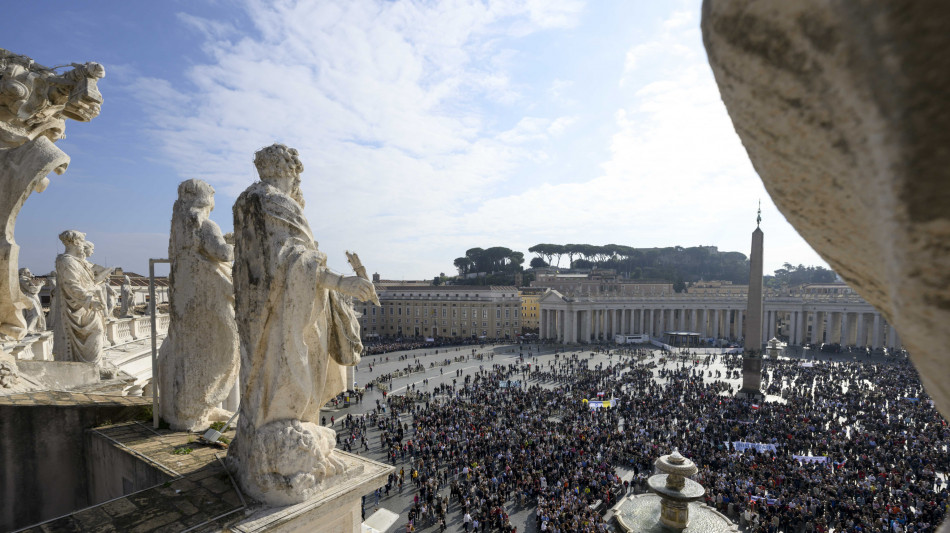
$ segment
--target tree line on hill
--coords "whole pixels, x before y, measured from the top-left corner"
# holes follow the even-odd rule
[[[637,248],[623,245],[557,244],[541,243],[527,249],[536,256],[529,262],[532,268],[550,267],[572,269],[612,269],[626,279],[663,280],[673,283],[677,291],[683,290],[687,284],[703,280],[716,280],[729,281],[735,284],[747,284],[749,280],[749,259],[741,252],[721,252],[714,246],[647,248]],[[456,258],[454,264],[459,276],[452,282],[457,284],[500,285],[515,284],[516,275],[524,272],[524,254],[505,247],[473,248],[466,251],[464,256]],[[825,283],[834,281],[836,277],[833,271],[819,266],[792,265],[786,262],[773,276],[764,276],[765,285],[774,288],[812,283]],[[522,283],[526,285],[529,280],[522,278]]]

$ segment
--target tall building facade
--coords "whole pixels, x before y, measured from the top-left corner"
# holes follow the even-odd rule
[[[462,286],[376,285],[381,307],[359,301],[354,307],[360,313],[361,333],[364,339],[383,337],[422,338],[467,338],[514,339],[522,331],[522,302],[518,289],[512,286]]]

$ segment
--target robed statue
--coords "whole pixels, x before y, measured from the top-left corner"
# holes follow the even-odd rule
[[[171,263],[169,278],[169,328],[158,357],[158,377],[161,416],[174,430],[199,431],[207,428],[210,422],[227,420],[231,413],[217,407],[227,398],[237,379],[240,360],[231,273],[234,248],[226,242],[219,227],[209,216],[214,207],[214,188],[197,178],[181,182],[173,209],[168,252]]]
[[[58,283],[57,290],[58,301],[56,306],[58,313],[54,338],[54,356],[59,360],[100,364],[105,343],[104,304],[99,284],[111,274],[112,269],[104,269],[94,272],[91,264],[85,260],[85,234],[74,230],[67,230],[60,234],[60,239],[65,246],[65,252],[57,256],[55,263]]]
[[[276,143],[257,152],[254,161],[261,179],[241,193],[234,206],[235,263],[234,268],[235,309],[241,348],[241,403],[236,438],[228,454],[243,492],[269,505],[285,505],[302,502],[334,484],[334,477],[344,473],[345,464],[334,455],[335,431],[319,424],[320,407],[345,389],[345,365],[356,365],[362,348],[356,314],[344,300],[347,295],[366,302],[376,297],[373,283],[357,276],[344,277],[329,270],[304,214],[299,175],[303,170],[297,151]]]

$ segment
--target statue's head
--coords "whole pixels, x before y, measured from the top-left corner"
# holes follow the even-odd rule
[[[92,242],[88,241],[84,241],[83,244],[83,252],[85,256],[87,258],[91,256],[94,252],[94,245]]]
[[[85,241],[85,234],[76,230],[66,230],[59,235],[59,238],[66,248],[67,252],[70,252],[70,249],[79,253],[83,253],[83,244]]]
[[[276,143],[259,150],[255,153],[254,163],[258,171],[261,180],[268,181],[291,175],[298,175],[303,172],[304,168],[298,157],[298,151],[283,144]]]
[[[299,159],[297,150],[282,144],[276,143],[256,152],[254,162],[261,180],[282,190],[289,195],[303,207],[304,202],[300,188],[300,175],[304,169],[303,165]]]
[[[200,179],[189,179],[180,183],[178,189],[178,199],[176,203],[181,207],[188,209],[197,208],[214,208],[214,195],[215,191],[212,186]]]
[[[127,275],[124,276],[124,282],[122,282],[126,285],[131,285],[131,281],[129,276]]]
[[[27,294],[37,294],[39,291],[42,285],[38,286],[34,284],[35,277],[28,268],[24,267],[25,268],[20,268],[18,272],[21,291]]]

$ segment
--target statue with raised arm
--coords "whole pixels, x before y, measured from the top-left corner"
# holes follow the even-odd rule
[[[231,413],[217,407],[227,399],[237,378],[240,362],[237,327],[235,321],[231,266],[234,248],[226,242],[218,225],[208,218],[214,207],[214,189],[204,181],[191,179],[180,183],[173,211],[168,251],[171,264],[169,279],[169,328],[158,358],[158,378],[161,417],[175,430],[198,431],[207,428],[210,422],[227,420]]]
[[[38,294],[46,281],[41,281],[37,284],[36,279],[28,268],[23,268],[19,269],[19,278],[21,291],[26,298],[30,300],[31,305],[23,311],[28,333],[32,334],[46,331],[47,327],[45,315]]]
[[[47,68],[26,57],[0,48],[0,222],[4,226],[0,232],[0,338],[22,339],[27,332],[23,311],[32,305],[23,295],[18,284],[18,258],[19,248],[14,239],[14,228],[18,213],[32,192],[42,193],[49,184],[48,173],[64,173],[70,158],[52,143],[64,137],[66,118],[84,122],[98,116],[102,99],[97,87],[97,81],[104,76],[104,68],[98,63],[73,64],[68,67]]]
[[[257,152],[254,161],[261,179],[246,189],[234,204],[235,259],[234,268],[235,308],[241,348],[241,400],[237,434],[228,454],[243,492],[269,505],[285,505],[302,502],[335,483],[334,478],[344,474],[346,465],[334,456],[335,431],[320,425],[319,415],[322,405],[345,389],[345,366],[357,364],[362,347],[355,312],[342,301],[346,295],[367,302],[376,297],[373,283],[357,276],[344,277],[329,270],[304,214],[299,175],[303,170],[297,151],[276,143]]]
[[[56,323],[56,331],[54,335],[54,356],[59,360],[100,364],[105,341],[104,305],[99,284],[111,273],[110,269],[101,270],[96,275],[85,258],[85,234],[75,230],[66,230],[58,236],[65,246],[65,252],[57,256],[56,261],[58,304],[59,312]]]

